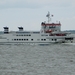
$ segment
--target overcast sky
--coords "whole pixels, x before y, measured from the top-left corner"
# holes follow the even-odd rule
[[[60,21],[62,25],[61,28],[63,30],[75,30],[75,0],[0,0],[0,31],[4,30],[3,29],[3,27],[8,26],[10,30],[16,30],[14,31],[18,30],[19,25],[20,26],[24,27],[24,30],[40,30],[41,28],[41,22],[46,21],[47,21],[47,17],[46,16],[48,12],[49,11],[51,15],[55,15],[52,18],[52,22],[55,22]]]

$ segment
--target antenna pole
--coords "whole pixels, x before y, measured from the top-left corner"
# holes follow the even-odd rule
[[[48,10],[48,14],[45,16],[48,17],[48,24],[50,21],[50,12]]]
[[[48,16],[49,14],[48,19],[48,24],[50,21],[50,13],[48,11]]]

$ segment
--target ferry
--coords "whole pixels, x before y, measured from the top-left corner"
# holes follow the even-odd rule
[[[51,18],[51,16],[54,16],[49,14],[51,13],[47,12],[49,13],[45,16],[48,18],[48,22],[42,22],[41,25],[41,30],[39,31],[25,31],[22,26],[17,28],[20,30],[16,31],[9,31],[9,27],[5,26],[7,27],[3,27],[4,29],[3,34],[0,34],[0,43],[1,45],[6,44],[27,44],[30,45],[28,44],[34,45],[38,45],[36,44],[41,45],[48,45],[52,43],[73,43],[74,37],[70,34],[72,33],[61,31],[61,23],[60,22],[56,23],[52,23],[50,22]]]

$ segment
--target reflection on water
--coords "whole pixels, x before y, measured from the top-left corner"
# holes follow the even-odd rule
[[[74,45],[62,44],[52,44],[48,46],[36,46],[32,45],[34,46],[17,45],[0,45],[0,75],[74,75],[75,73],[75,49]]]

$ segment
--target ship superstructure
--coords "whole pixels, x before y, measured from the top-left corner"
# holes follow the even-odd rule
[[[48,19],[48,23],[44,22],[41,23],[41,30],[39,31],[24,31],[23,27],[18,27],[19,30],[17,31],[9,31],[9,27],[4,27],[4,31],[3,34],[0,34],[0,44],[43,44],[58,43],[63,43],[67,42],[67,43],[71,42],[72,43],[73,42],[73,38],[75,38],[71,35],[70,34],[70,33],[65,32],[61,31],[61,23],[60,22],[56,23],[50,23],[50,17],[51,19],[49,11],[47,15]]]

